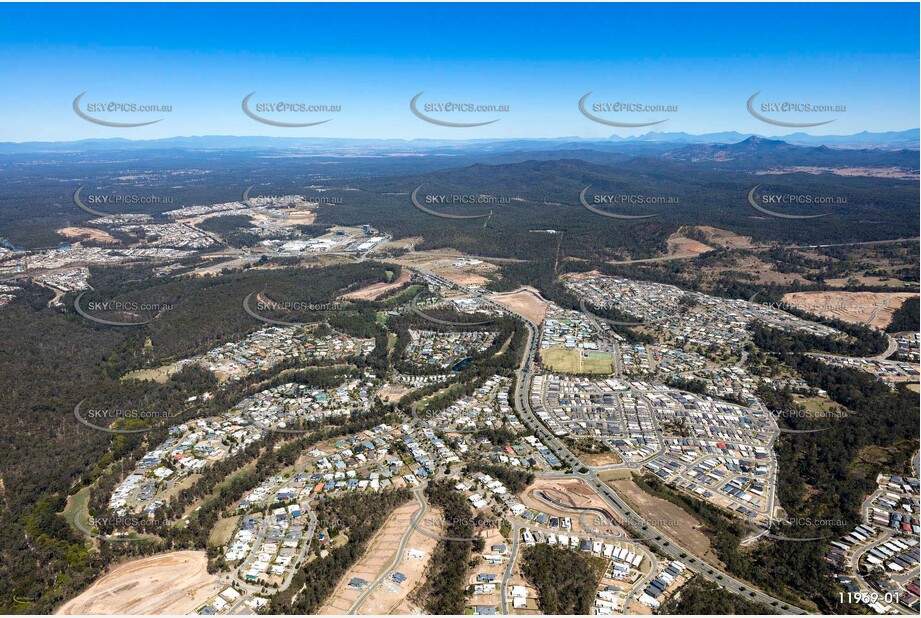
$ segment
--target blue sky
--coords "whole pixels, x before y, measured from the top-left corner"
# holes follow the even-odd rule
[[[919,125],[919,6],[915,4],[555,4],[431,5],[158,4],[4,5],[0,6],[0,74],[6,87],[0,95],[0,141],[51,141],[106,137],[141,139],[186,135],[267,135],[372,138],[479,138],[630,135],[655,130],[697,133],[728,130],[774,135],[797,131],[763,123],[746,112],[747,97],[761,90],[761,102],[808,102],[846,106],[846,113],[776,116],[793,121],[836,118],[834,123],[806,130],[817,135],[908,129]],[[155,125],[131,128],[102,127],[79,118],[71,108],[74,97],[86,91],[85,101],[172,105],[170,113],[97,117],[128,121],[164,118]],[[625,101],[679,107],[675,114],[598,114],[621,121],[669,120],[649,129],[616,129],[590,121],[578,112],[578,99],[591,90],[593,102]],[[464,122],[502,118],[498,123],[476,128],[447,128],[423,122],[410,113],[409,100],[425,90],[423,102],[448,101],[508,105],[509,113],[432,115],[447,120]],[[342,106],[341,113],[264,115],[273,119],[296,122],[335,118],[324,125],[291,129],[272,127],[251,120],[240,109],[242,97],[256,90],[253,102],[284,101]]]

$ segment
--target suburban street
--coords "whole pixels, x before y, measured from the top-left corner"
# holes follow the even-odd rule
[[[386,578],[390,577],[393,572],[402,560],[410,537],[416,530],[418,526],[428,509],[428,505],[424,498],[423,487],[414,489],[413,493],[420,506],[419,510],[414,515],[410,525],[404,533],[402,537],[398,548],[389,566],[380,574],[376,580],[367,586],[367,587],[353,604],[349,611],[349,615],[355,615],[362,605]]]
[[[572,468],[572,474],[589,483],[622,521],[643,521],[641,517],[614,492],[598,475],[598,470],[585,465],[566,446],[543,425],[530,408],[528,393],[534,372],[534,364],[538,351],[538,326],[524,316],[490,300],[477,290],[472,290],[422,269],[416,268],[419,273],[441,285],[474,295],[498,311],[515,316],[524,323],[528,331],[528,341],[525,354],[516,373],[517,377],[513,402],[520,419],[560,460]],[[789,614],[806,614],[804,610],[772,596],[748,583],[735,578],[684,548],[678,540],[671,538],[664,531],[648,525],[649,536],[642,540],[662,554],[685,563],[691,571],[733,593],[775,607],[777,611]],[[503,584],[503,606],[507,602]],[[579,468],[586,468],[587,472],[579,472]]]

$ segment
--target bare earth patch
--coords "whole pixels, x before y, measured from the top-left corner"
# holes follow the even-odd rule
[[[391,248],[400,249],[413,249],[417,244],[421,244],[424,239],[421,237],[407,237],[393,240],[388,244]]]
[[[189,614],[223,588],[218,577],[207,573],[207,560],[205,551],[178,551],[130,561],[119,566],[99,579],[87,590],[61,607],[56,614],[64,615],[112,615]]]
[[[393,572],[402,574],[407,578],[401,584],[385,579],[366,600],[356,613],[363,615],[399,614],[404,615],[419,614],[423,611],[409,598],[417,587],[423,584],[425,572],[429,564],[438,540],[417,530],[410,535],[407,544],[407,548]],[[419,527],[432,535],[443,533],[443,517],[439,509],[430,509],[420,522]],[[420,558],[417,553],[410,554],[410,550],[424,553]]]
[[[473,568],[469,569],[467,581],[469,586],[476,586],[477,582],[477,575],[481,573],[492,573],[498,575],[495,585],[495,590],[491,592],[472,594],[468,597],[468,603],[472,605],[493,606],[497,607],[501,605],[501,575],[504,571],[505,565],[498,566],[489,564],[482,556],[492,554],[491,547],[496,544],[501,544],[509,546],[509,541],[503,537],[498,528],[491,528],[486,531],[486,536],[482,537],[484,541],[484,548],[482,552],[472,552],[471,557],[476,560],[476,564]]]
[[[476,273],[464,272],[463,270],[450,268],[442,268],[440,269],[434,269],[433,272],[461,286],[483,286],[491,282],[488,278]]]
[[[695,226],[695,228],[704,234],[708,244],[723,248],[748,248],[752,247],[752,241],[751,237],[739,235],[733,232],[709,226]]]
[[[455,249],[444,248],[435,250],[413,251],[394,258],[390,261],[412,268],[423,268],[463,286],[482,286],[490,282],[490,276],[497,272],[498,268],[493,262],[518,262],[522,260],[507,258],[487,258],[466,254]]]
[[[713,250],[713,248],[701,242],[679,235],[681,233],[677,232],[667,239],[668,253],[673,256],[696,256]]]
[[[544,320],[549,302],[542,298],[539,291],[530,287],[524,287],[510,293],[493,294],[489,299],[502,305],[532,321],[536,324],[540,324]]]
[[[441,261],[431,266],[432,272],[448,279],[461,286],[483,286],[491,282],[489,275],[496,272],[499,268],[494,265],[476,258],[459,258],[450,262]],[[465,263],[465,260],[472,260],[477,263]]]
[[[402,269],[399,277],[395,280],[389,283],[376,283],[346,294],[340,297],[343,299],[374,300],[398,288],[404,284],[410,281],[411,275],[408,269]]]
[[[408,393],[413,389],[405,386],[389,384],[383,387],[378,391],[377,396],[383,401],[387,403],[395,403]]]
[[[594,454],[588,453],[581,453],[579,458],[589,466],[603,466],[623,463],[622,458],[616,453],[612,451]]]
[[[720,565],[717,554],[712,550],[708,536],[704,532],[704,526],[686,511],[671,502],[651,495],[642,490],[631,478],[605,481],[631,506],[642,519],[651,523],[671,537],[679,540],[694,554],[716,565]]]
[[[242,214],[250,218],[253,224],[262,224],[267,222],[278,227],[288,227],[298,225],[308,225],[314,223],[316,216],[316,208],[308,205],[307,209],[300,210],[295,210],[287,209],[283,211],[285,216],[282,218],[277,218],[254,209],[245,210]],[[223,212],[214,212],[196,216],[178,219],[179,222],[195,226],[208,219],[227,215]]]
[[[570,517],[572,524],[572,532],[578,534],[602,534],[615,538],[622,538],[627,541],[627,534],[621,527],[591,511],[580,511],[579,509],[593,508],[610,511],[603,499],[595,493],[594,489],[580,480],[572,479],[537,479],[534,483],[524,490],[520,496],[522,503],[531,508],[555,517]]]
[[[414,250],[410,252],[393,259],[393,261],[402,265],[415,266],[421,266],[425,268],[432,268],[440,263],[444,265],[456,259],[470,256],[456,249],[450,248],[443,248],[439,249],[431,249],[419,251]],[[422,241],[420,237],[403,239],[411,248]]]
[[[374,582],[377,578],[392,562],[397,552],[403,535],[409,527],[414,514],[419,508],[419,503],[414,499],[394,511],[369,543],[367,551],[347,572],[338,583],[335,589],[317,614],[324,615],[345,615],[363,593],[367,586]],[[364,589],[351,588],[348,583],[355,578],[359,578],[369,582]]]
[[[173,364],[163,366],[154,368],[141,369],[130,372],[121,377],[125,380],[133,379],[137,380],[146,380],[158,383],[166,383],[170,377],[178,371],[178,367]]]
[[[834,318],[853,323],[866,324],[878,328],[885,328],[891,321],[893,313],[908,299],[916,295],[908,292],[894,293],[872,292],[849,292],[820,291],[816,292],[795,292],[784,295],[782,301],[808,312],[826,317]]]
[[[119,241],[103,230],[85,227],[67,227],[57,230],[57,233],[67,238],[78,240],[90,240],[106,244],[118,244]]]
[[[292,226],[299,225],[309,225],[314,223],[316,218],[316,210],[299,210],[290,213],[282,225]]]

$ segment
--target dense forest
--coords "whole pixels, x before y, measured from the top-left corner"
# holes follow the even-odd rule
[[[5,352],[0,360],[0,405],[5,429],[0,450],[0,475],[4,487],[0,502],[0,611],[21,611],[27,606],[9,605],[12,598],[35,599],[28,611],[45,612],[86,587],[108,563],[129,552],[150,552],[161,546],[154,543],[103,544],[97,552],[89,549],[84,538],[62,516],[68,495],[97,482],[90,501],[96,513],[105,505],[104,493],[127,474],[146,449],[164,439],[166,425],[185,419],[216,414],[229,408],[260,382],[271,381],[277,372],[294,367],[284,363],[273,370],[218,389],[211,373],[190,367],[162,383],[120,379],[126,372],[139,367],[157,366],[243,336],[267,325],[247,315],[241,304],[245,295],[264,289],[276,300],[296,300],[308,303],[331,303],[341,292],[386,279],[389,268],[369,262],[318,269],[245,270],[214,277],[169,280],[147,277],[144,269],[93,268],[91,282],[99,299],[137,299],[171,306],[145,326],[128,328],[106,327],[76,315],[65,297],[64,308],[49,306],[51,291],[28,285],[0,314],[0,341]],[[145,434],[108,434],[90,429],[75,419],[74,406],[82,400],[99,407],[165,411],[169,416]],[[340,325],[375,333],[379,346],[361,366],[386,363],[386,336],[378,337],[372,309],[357,308],[334,315]],[[161,530],[167,545],[204,547],[211,508],[198,513],[203,522],[169,534]],[[214,394],[212,401],[189,404],[189,399],[206,391]],[[318,373],[285,375],[285,379],[317,381]],[[212,508],[218,513],[230,495],[222,495]],[[191,489],[196,500],[205,496],[206,486]],[[192,496],[166,508],[175,514]],[[234,478],[236,491],[253,477]]]
[[[583,553],[544,544],[538,544],[532,547],[525,548],[522,555],[522,572],[529,582],[537,589],[539,606],[542,613],[549,615],[569,614],[584,615],[590,614],[592,605],[606,562],[589,556]]]
[[[253,247],[261,241],[260,237],[252,231],[253,221],[249,216],[243,215],[229,215],[231,216],[211,217],[205,219],[195,226],[199,229],[217,234],[230,245],[236,247]]]
[[[126,321],[156,317],[142,329],[136,329],[134,335],[146,334],[150,339],[153,355],[144,347],[116,348],[107,362],[111,372],[125,372],[156,360],[160,362],[197,353],[218,342],[242,338],[248,333],[269,326],[247,314],[243,308],[243,300],[253,292],[263,294],[275,302],[256,312],[267,318],[303,323],[313,323],[333,317],[344,319],[342,315],[358,309],[334,301],[339,294],[371,284],[385,281],[394,267],[372,262],[320,268],[252,269],[211,277],[168,279],[147,278],[133,279],[115,269],[103,269],[97,283],[95,271],[93,283],[98,292],[88,292],[80,302],[85,306],[94,301],[135,302],[170,308],[156,315],[105,315],[106,319]],[[303,311],[295,314],[274,307],[292,306],[283,303],[296,303],[300,307],[334,307],[336,312]],[[86,322],[70,308],[68,318],[100,331],[111,332],[113,328]]]
[[[777,614],[775,608],[743,597],[729,592],[699,576],[694,576],[673,596],[656,610],[656,614],[661,615],[756,615]]]
[[[482,549],[482,540],[473,541],[474,517],[464,497],[453,489],[453,484],[447,481],[436,481],[428,484],[425,490],[426,498],[431,505],[442,510],[445,526],[442,533],[445,538],[439,540],[426,570],[424,585],[415,593],[426,613],[434,615],[463,614],[466,606],[466,583],[471,551]]]
[[[329,223],[345,219],[352,224],[366,220],[404,236],[420,236],[426,240],[420,248],[450,247],[478,255],[538,259],[551,253],[559,239],[538,231],[548,229],[562,231],[562,255],[594,260],[646,257],[665,250],[663,239],[683,225],[707,225],[766,240],[807,243],[840,242],[855,239],[914,237],[917,227],[897,220],[903,215],[913,221],[917,202],[917,187],[900,180],[801,174],[774,175],[764,191],[772,193],[840,196],[848,202],[830,209],[834,215],[795,226],[780,226],[755,216],[745,197],[754,184],[749,173],[674,160],[641,158],[604,165],[573,159],[529,161],[497,165],[479,165],[406,176],[370,179],[360,184],[361,194],[344,193],[345,204],[321,209],[319,221]],[[451,222],[417,211],[406,195],[421,184],[424,195],[479,194],[511,199],[506,204],[466,206],[449,210],[455,214],[493,214],[484,229],[481,220]],[[655,218],[638,222],[613,219],[589,212],[580,205],[579,194],[589,184],[593,195],[636,195],[674,198],[669,205],[619,207],[624,214],[657,214]],[[860,222],[873,220],[872,230]]]
[[[887,339],[883,332],[860,325],[851,324],[837,320],[824,320],[814,319],[814,321],[823,322],[844,332],[846,336],[825,337],[808,333],[798,333],[795,338],[788,339],[789,345],[788,351],[797,354],[803,354],[809,352],[823,352],[831,354],[860,357],[861,356],[872,356],[884,352],[887,346]],[[756,322],[750,328],[755,334],[755,344],[771,351],[773,344],[769,344],[767,340],[773,336],[782,336],[782,332]],[[808,319],[813,319],[812,316],[802,315]],[[764,344],[760,346],[759,341]],[[793,311],[789,313],[799,313]]]
[[[665,239],[682,225],[709,225],[758,239],[799,242],[806,244],[914,237],[918,187],[914,182],[887,178],[795,173],[772,176],[763,190],[769,193],[843,197],[848,203],[831,208],[833,216],[784,227],[756,216],[745,198],[753,184],[754,161],[770,161],[791,156],[768,143],[741,144],[747,161],[741,168],[660,156],[664,145],[647,145],[638,153],[635,146],[605,144],[604,151],[590,149],[523,153],[455,153],[424,157],[312,157],[308,160],[272,156],[273,166],[253,165],[259,151],[245,150],[221,151],[169,150],[145,162],[145,189],[165,199],[163,204],[126,210],[156,214],[188,205],[239,201],[245,188],[254,184],[253,195],[301,194],[314,198],[320,195],[310,187],[318,176],[328,179],[324,197],[342,201],[321,206],[317,221],[319,225],[357,225],[369,223],[398,237],[423,237],[422,249],[448,247],[478,255],[538,259],[552,253],[561,239],[563,256],[599,260],[645,257],[666,251]],[[137,170],[137,160],[128,153],[59,154],[39,167],[29,155],[5,155],[0,178],[0,234],[22,248],[54,246],[62,242],[55,229],[85,223],[91,216],[72,205],[72,191],[82,184],[105,188],[105,193],[128,194],[137,190],[123,169]],[[424,195],[485,195],[504,199],[503,203],[450,208],[456,213],[494,213],[484,228],[482,221],[449,221],[420,212],[409,201],[408,193],[422,184]],[[630,223],[593,214],[580,205],[579,194],[589,184],[593,195],[629,195],[673,199],[669,205],[620,207],[627,214],[657,214],[653,219]],[[828,150],[843,161],[863,161],[864,151]],[[231,223],[209,223],[235,235],[242,226]],[[548,229],[565,232],[560,239],[539,231]],[[177,186],[175,170],[182,170],[186,181]]]
[[[885,330],[890,333],[907,332],[921,332],[921,304],[918,297],[913,297],[905,301],[894,313],[890,323]]]

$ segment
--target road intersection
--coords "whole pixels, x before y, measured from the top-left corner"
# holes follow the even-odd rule
[[[515,390],[513,398],[514,407],[524,425],[538,437],[561,461],[572,469],[571,474],[592,486],[616,516],[625,521],[644,521],[641,517],[598,476],[598,469],[583,464],[534,414],[530,407],[528,396],[538,350],[538,326],[528,318],[491,300],[480,289],[470,289],[440,276],[420,268],[413,268],[422,276],[432,282],[443,287],[456,289],[476,297],[496,311],[516,318],[523,322],[528,332],[526,351],[516,372]],[[691,571],[730,592],[773,607],[777,611],[788,614],[806,614],[806,611],[783,600],[772,596],[749,583],[741,581],[695,555],[662,530],[647,523],[648,535],[642,540],[655,551],[674,560],[682,560]],[[503,580],[503,610],[507,609],[507,590]],[[506,578],[510,574],[511,564],[507,567]],[[512,549],[517,551],[517,542]]]

